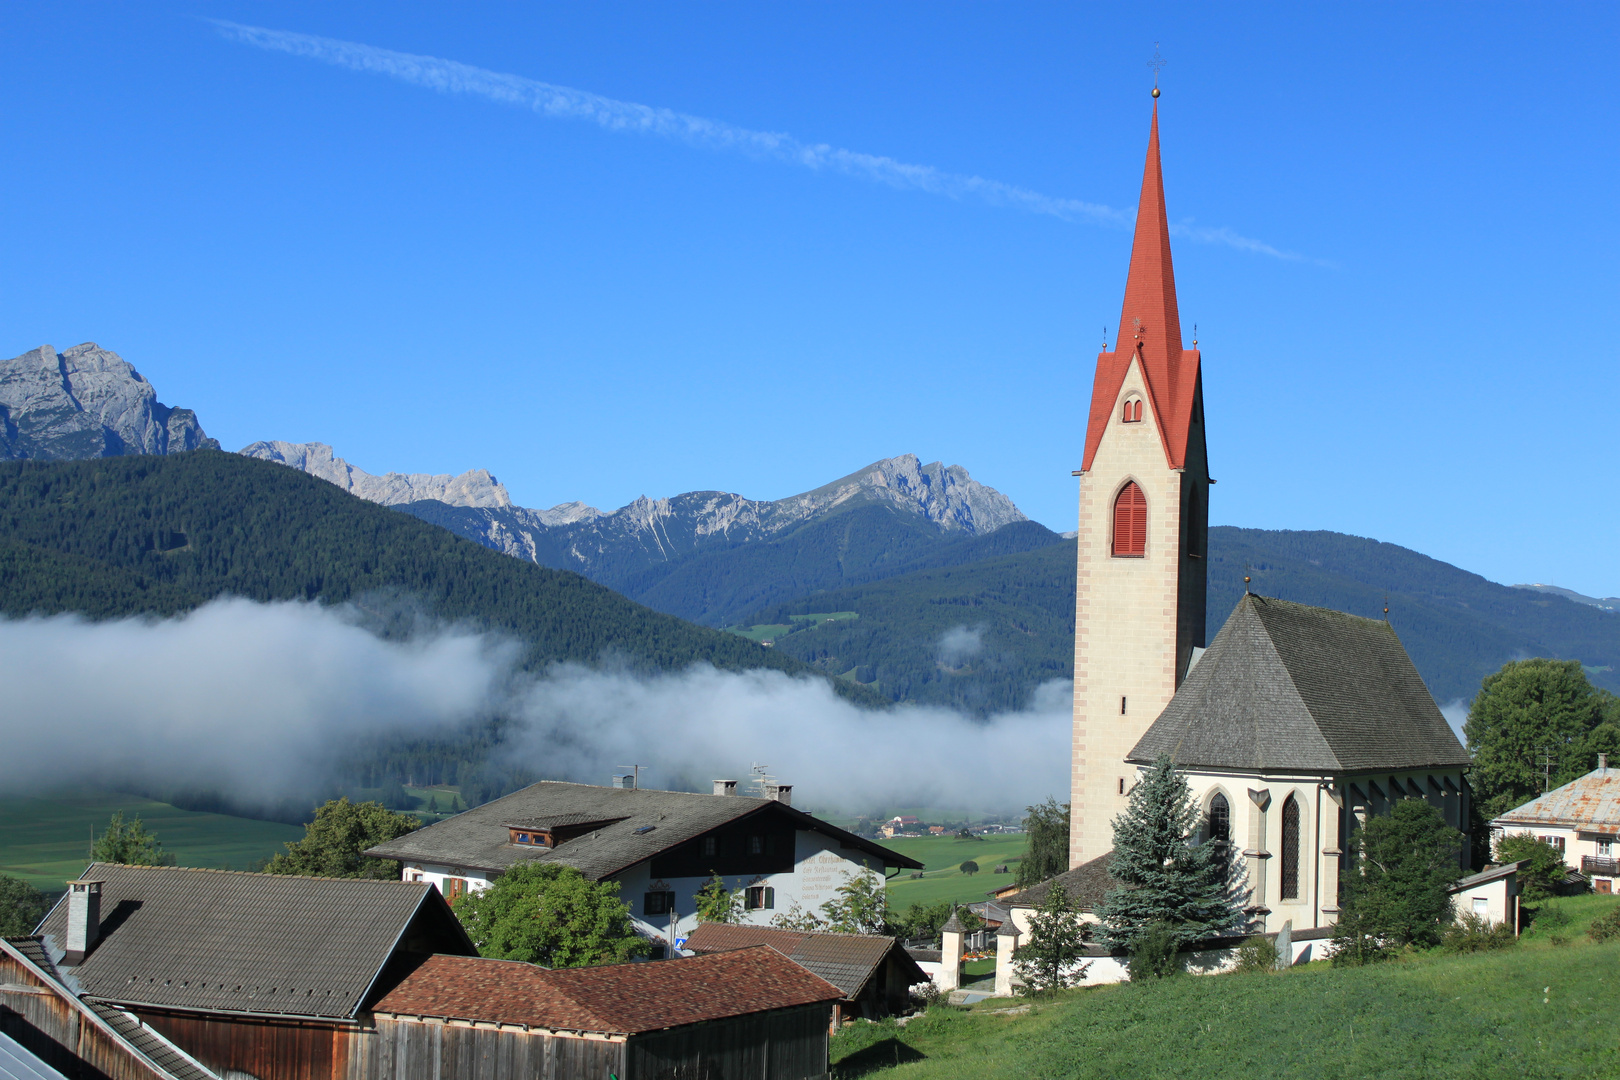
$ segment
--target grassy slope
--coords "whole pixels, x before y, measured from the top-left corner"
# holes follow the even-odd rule
[[[931,904],[941,901],[974,903],[985,900],[989,891],[1014,880],[1011,875],[996,875],[991,872],[996,865],[1006,862],[1015,872],[1027,845],[1027,838],[1020,833],[1005,837],[993,837],[972,841],[951,837],[882,840],[884,846],[925,863],[924,878],[912,881],[905,870],[887,884],[888,901],[892,910],[901,910],[913,903]],[[977,875],[965,875],[957,868],[966,860],[977,862],[981,869]]]
[[[92,790],[45,797],[0,796],[0,873],[18,877],[43,890],[59,893],[67,880],[78,875],[86,865],[90,829],[103,830],[114,812],[122,810],[127,821],[138,814],[167,850],[175,854],[180,865],[240,869],[257,860],[282,852],[284,843],[302,838],[303,830],[294,826],[211,813],[197,813],[132,795]]]
[[[1235,975],[1180,978],[1157,984],[1111,986],[1074,992],[1019,1015],[937,1009],[905,1026],[855,1024],[834,1039],[835,1075],[851,1076],[879,1068],[884,1075],[922,1080],[1021,1078],[1187,1077],[1202,1080],[1299,1077],[1308,1080],[1603,1077],[1620,1076],[1620,1053],[1612,1027],[1620,994],[1620,942],[1599,946],[1587,942],[1557,947],[1528,943],[1502,952],[1454,957],[1434,954],[1363,969],[1336,969],[1318,963],[1278,976]]]

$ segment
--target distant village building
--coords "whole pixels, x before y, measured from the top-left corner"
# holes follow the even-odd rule
[[[1505,835],[1528,834],[1543,839],[1564,853],[1565,863],[1591,880],[1594,891],[1607,894],[1615,892],[1615,880],[1620,877],[1620,769],[1610,770],[1606,755],[1599,755],[1598,768],[1490,821],[1492,851]]]
[[[877,1019],[906,1010],[911,987],[928,982],[929,977],[896,937],[889,936],[789,930],[769,927],[708,923],[700,925],[689,937],[685,948],[700,955],[767,945],[840,989],[842,995],[831,1016],[834,1025],[851,1018]]]
[[[401,861],[405,880],[436,884],[447,898],[486,887],[508,868],[526,862],[553,863],[574,868],[591,880],[616,882],[638,931],[666,954],[697,927],[695,894],[718,873],[728,888],[742,890],[745,921],[762,925],[796,905],[812,913],[859,873],[884,874],[886,866],[920,870],[923,864],[792,808],[787,787],[779,787],[776,799],[737,796],[735,781],[716,781],[713,795],[545,781],[368,850],[367,855]]]
[[[1077,562],[1069,872],[1057,878],[1089,909],[1113,886],[1105,871],[1113,847],[1112,828],[1142,770],[1166,754],[1186,776],[1205,816],[1204,841],[1228,844],[1245,871],[1254,929],[1275,931],[1289,922],[1304,934],[1332,925],[1338,913],[1338,880],[1348,837],[1360,821],[1407,797],[1428,799],[1459,830],[1469,829],[1468,758],[1387,622],[1246,594],[1205,653],[1209,487],[1200,351],[1184,347],[1176,296],[1155,103],[1124,300],[1114,346],[1097,357],[1081,470]],[[1015,938],[1026,931],[1039,888],[996,893],[1010,915],[997,934]]]

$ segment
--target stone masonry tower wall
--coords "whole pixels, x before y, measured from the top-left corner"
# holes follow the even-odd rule
[[[1170,700],[1187,672],[1193,649],[1204,645],[1209,484],[1198,351],[1182,349],[1160,165],[1156,103],[1124,304],[1114,352],[1098,355],[1080,483],[1071,794],[1070,866],[1079,866],[1112,849],[1112,819],[1124,809],[1135,768],[1125,766],[1126,755]],[[1137,545],[1115,535],[1115,502],[1128,484],[1135,483],[1146,500],[1146,537]]]

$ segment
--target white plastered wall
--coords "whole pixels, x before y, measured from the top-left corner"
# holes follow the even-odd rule
[[[1181,557],[1181,502],[1183,474],[1169,467],[1159,427],[1138,361],[1133,359],[1110,413],[1110,419],[1088,472],[1080,479],[1071,790],[1073,810],[1069,861],[1072,868],[1112,849],[1111,821],[1127,804],[1118,781],[1132,782],[1135,770],[1124,763],[1127,754],[1173,696],[1176,688],[1177,603]],[[1127,480],[1137,482],[1147,501],[1147,538],[1144,558],[1117,558],[1112,555],[1113,504]],[[1142,422],[1121,422],[1122,403],[1133,396],[1144,401]]]

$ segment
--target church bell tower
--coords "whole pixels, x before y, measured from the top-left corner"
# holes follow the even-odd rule
[[[1080,480],[1072,744],[1070,866],[1078,866],[1112,850],[1112,819],[1125,808],[1135,769],[1125,764],[1126,755],[1171,699],[1186,674],[1194,649],[1205,644],[1209,474],[1205,442],[1199,351],[1184,349],[1178,314],[1161,169],[1156,99],[1116,348],[1097,357]]]

